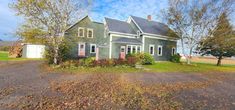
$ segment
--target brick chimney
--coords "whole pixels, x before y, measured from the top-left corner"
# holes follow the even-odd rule
[[[151,21],[152,19],[151,15],[148,15],[147,18],[148,21]]]

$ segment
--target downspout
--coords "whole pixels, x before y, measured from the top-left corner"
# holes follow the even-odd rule
[[[112,51],[112,34],[110,34],[110,38],[109,47],[109,59],[113,58],[112,57],[112,53],[111,55]]]

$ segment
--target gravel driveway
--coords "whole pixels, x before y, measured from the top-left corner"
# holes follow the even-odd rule
[[[183,108],[188,109],[221,109],[230,110],[235,109],[235,74],[229,73],[231,74],[216,73],[212,76],[206,76],[202,74],[192,74],[170,73],[130,73],[128,74],[121,74],[121,76],[126,78],[129,82],[135,82],[137,81],[147,85],[155,84],[160,83],[172,84],[177,83],[197,82],[201,82],[211,80],[216,80],[216,83],[209,86],[205,88],[194,89],[190,89],[179,91],[174,94],[175,99],[183,103]],[[51,91],[50,87],[51,83],[55,82],[72,81],[84,80],[89,78],[93,74],[79,74],[81,75],[58,73],[50,73],[43,71],[40,65],[44,62],[41,61],[25,61],[21,62],[0,62],[0,109],[10,109],[11,107],[15,108],[16,104],[21,101],[21,98],[26,96],[29,97],[33,94],[41,95],[47,95],[52,96],[58,94]],[[17,106],[16,108],[23,108]]]
[[[35,94],[41,95],[44,94],[49,95],[54,94],[50,92],[50,84],[54,82],[58,82],[68,80],[70,81],[75,80],[80,80],[80,79],[85,77],[86,75],[81,76],[77,75],[58,73],[49,73],[44,71],[40,68],[42,63],[44,63],[41,61],[18,61],[14,62],[0,62],[0,109],[6,109],[6,107],[13,106],[12,104],[18,101],[23,97],[28,95]]]

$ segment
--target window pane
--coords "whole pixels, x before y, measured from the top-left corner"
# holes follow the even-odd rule
[[[83,36],[83,29],[79,29],[79,36]]]
[[[125,49],[123,48],[121,48],[121,52],[124,52]]]
[[[137,52],[141,52],[141,49],[139,45],[137,48]]]
[[[136,53],[136,46],[133,46],[132,51],[132,53]]]
[[[92,31],[90,29],[88,32],[88,37],[92,37]]]
[[[161,54],[162,48],[160,47],[159,46],[158,53],[160,56]]]
[[[151,45],[150,50],[150,54],[153,54],[153,47]]]
[[[131,52],[131,46],[128,46],[127,53],[130,54]]]
[[[92,45],[91,50],[91,52],[95,52],[95,45]]]
[[[80,49],[83,50],[84,49],[84,45],[82,44],[80,44]]]

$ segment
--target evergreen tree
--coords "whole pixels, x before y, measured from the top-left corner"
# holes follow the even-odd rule
[[[211,31],[211,36],[208,37],[201,42],[200,52],[204,55],[206,54],[215,56],[218,60],[217,62],[217,66],[220,66],[221,64],[221,60],[225,57],[230,57],[235,55],[235,33],[233,30],[232,26],[231,26],[227,17],[226,13],[222,13],[217,23],[217,26],[213,29],[215,30]]]

